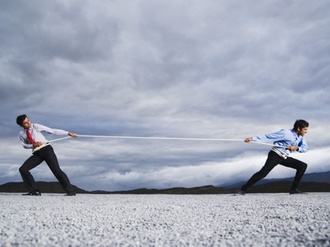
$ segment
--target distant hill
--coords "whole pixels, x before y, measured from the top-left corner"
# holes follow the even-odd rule
[[[326,171],[328,172],[311,173],[306,173],[302,179],[302,182],[321,182],[330,183],[330,171]],[[289,179],[293,179],[293,177]]]
[[[103,191],[105,190],[87,191],[74,186],[76,193],[105,194],[221,194],[234,193],[238,191],[242,184],[247,181],[241,181],[241,182],[226,186],[218,186],[208,185],[190,188],[178,187],[163,189],[153,189],[141,188],[132,190],[120,191]],[[306,192],[330,192],[330,171],[328,172],[305,174],[298,188]],[[277,179],[264,179],[260,181],[248,190],[249,193],[279,193],[283,192],[285,193],[289,192],[294,177],[289,178]],[[42,193],[65,193],[59,182],[36,182]],[[0,185],[0,192],[6,192],[10,193],[19,192],[27,192],[23,182],[12,182]]]
[[[238,192],[239,188],[232,188],[216,187],[212,185],[208,185],[204,186],[190,188],[180,187],[164,189],[150,189],[144,188],[132,190],[122,191],[92,191],[89,193],[96,194],[181,194],[179,195],[188,194],[227,194],[234,193]],[[248,192],[251,193],[288,193],[290,189],[292,183],[288,181],[277,181],[251,187]],[[330,192],[330,183],[305,182],[299,184],[299,189],[305,192]]]
[[[229,189],[218,187],[216,187],[212,185],[207,185],[205,186],[195,187],[189,188],[181,187],[177,187],[165,189],[152,189],[142,188],[133,190],[121,191],[110,192],[106,192],[104,193],[115,194],[220,194],[231,193],[235,191],[233,189]],[[99,193],[94,191],[90,193]]]
[[[102,193],[111,194],[226,194],[235,193],[239,191],[239,187],[235,188],[231,188],[217,187],[210,185],[206,185],[208,186],[203,186],[191,188],[173,188],[157,190],[158,189],[148,189],[144,188],[140,189],[124,191],[109,192],[103,191]],[[266,184],[258,185],[251,187],[248,192],[251,193],[288,193],[290,189],[292,183],[287,181],[278,181],[276,182],[271,182]],[[299,184],[299,189],[305,192],[330,192],[330,183],[305,182]],[[93,193],[101,193],[94,191]]]
[[[189,188],[180,187],[176,188],[160,189],[148,189],[144,188],[132,190],[124,191],[106,192],[108,191],[93,191],[90,193],[126,194],[220,194],[233,193],[237,192],[240,188],[246,181],[242,181],[226,186],[217,186],[209,185],[197,187]],[[312,173],[306,173],[303,178],[299,185],[299,189],[306,192],[330,192],[330,171],[326,172]],[[253,193],[286,193],[290,190],[292,182],[294,178],[289,176],[288,178],[278,179],[264,179],[260,181],[256,184],[250,188],[248,192]]]
[[[248,191],[248,193],[288,193],[291,187],[292,183],[293,182],[285,181],[275,181],[277,182],[272,182],[264,184],[252,186]],[[302,182],[299,184],[299,188],[301,191],[308,192],[330,192],[330,183],[326,183],[320,182],[322,183],[314,182]]]
[[[182,195],[187,194],[228,194],[237,192],[239,189],[239,187],[235,188],[216,187],[212,185],[205,185],[207,186],[193,187],[191,188],[179,187],[164,189],[151,189],[143,188],[131,190],[121,191],[104,191],[100,190],[92,191],[87,191],[74,186],[75,190],[77,194],[178,194]],[[248,193],[288,193],[290,189],[291,183],[290,181],[277,181],[254,186],[249,189]],[[306,192],[330,192],[330,183],[306,182],[300,182],[299,189]],[[38,185],[42,193],[65,193],[61,186],[58,182],[37,182]],[[23,183],[24,182],[13,182],[0,185],[0,192],[12,193],[16,193],[20,192],[24,193],[27,192]]]
[[[306,173],[302,179],[301,182],[307,182],[326,183],[330,183],[330,171],[326,171],[328,172],[308,173]],[[258,185],[265,184],[273,182],[284,181],[293,181],[294,177],[288,177],[286,178],[282,178],[268,179],[266,178],[261,180],[255,184],[255,186]],[[243,181],[237,181],[233,183],[229,183],[221,185],[217,185],[220,187],[231,188],[238,188],[245,184],[247,180]],[[253,175],[251,172],[251,176]]]
[[[41,193],[65,193],[65,192],[59,182],[46,182],[40,181],[42,182],[36,182],[38,187],[40,188]],[[24,193],[28,191],[27,190],[23,182],[11,182],[0,185],[0,192],[6,192],[11,193],[20,192]],[[75,189],[76,193],[88,193],[88,192],[73,185],[74,189]]]

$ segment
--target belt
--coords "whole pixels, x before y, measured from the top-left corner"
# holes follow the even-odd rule
[[[34,153],[41,150],[43,148],[51,144],[48,142],[46,143],[44,143],[40,146],[33,149],[32,153]]]
[[[281,157],[285,159],[289,158],[288,157],[288,156],[282,153],[278,150],[276,148],[272,148],[273,153],[274,152]]]

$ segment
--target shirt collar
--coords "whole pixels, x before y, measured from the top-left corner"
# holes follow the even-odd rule
[[[300,138],[299,137],[294,129],[291,129],[291,131],[296,138]]]

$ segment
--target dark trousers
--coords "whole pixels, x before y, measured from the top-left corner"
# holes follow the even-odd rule
[[[286,159],[280,156],[273,151],[268,152],[268,157],[266,161],[264,166],[248,180],[246,184],[241,187],[241,189],[245,191],[250,187],[263,178],[277,165],[280,164],[284,166],[296,169],[296,174],[292,185],[291,190],[293,190],[297,189],[297,187],[304,174],[307,167],[307,164],[299,160],[295,159],[291,157],[287,157]]]
[[[38,190],[34,179],[30,171],[32,169],[39,165],[44,161],[45,161],[52,172],[67,193],[74,192],[74,190],[67,176],[61,169],[58,162],[56,155],[53,150],[52,146],[49,145],[33,153],[33,155],[28,158],[19,169],[19,171],[25,184],[29,191]]]

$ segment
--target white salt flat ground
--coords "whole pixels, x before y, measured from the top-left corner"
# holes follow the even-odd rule
[[[1,246],[146,246],[330,246],[330,193],[311,193],[304,195],[292,195],[280,193],[278,194],[248,194],[244,196],[220,195],[78,195],[74,197],[67,197],[57,194],[44,194],[40,197],[24,197],[19,194],[0,194],[0,240]]]

